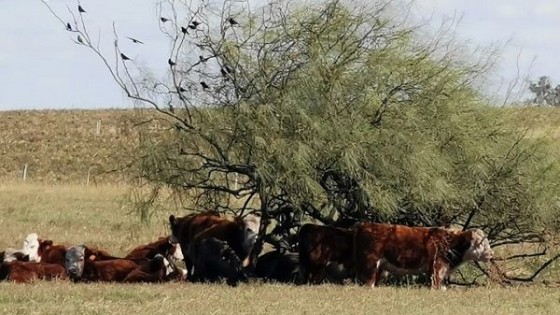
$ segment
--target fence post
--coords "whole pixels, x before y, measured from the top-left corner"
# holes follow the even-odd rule
[[[28,164],[25,164],[23,170],[22,177],[23,181],[26,181],[27,176]]]
[[[100,135],[101,131],[101,120],[98,120],[96,124],[96,135]]]
[[[89,167],[88,170],[86,182],[86,186],[89,186],[90,180],[91,167]]]

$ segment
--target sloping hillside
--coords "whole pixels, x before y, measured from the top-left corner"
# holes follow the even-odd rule
[[[111,170],[119,169],[130,161],[138,144],[139,132],[134,126],[137,122],[146,120],[155,114],[151,111],[105,109],[103,110],[62,110],[0,111],[0,181],[21,180],[24,167],[28,164],[27,181],[54,183],[58,182],[85,183],[90,173],[90,183],[118,182],[125,178],[127,172]],[[498,109],[510,116],[520,130],[529,129],[528,137],[549,137],[560,140],[560,109],[531,107],[533,108],[520,108]],[[98,121],[100,125],[100,134],[96,133]]]
[[[125,175],[121,172],[106,172],[120,167],[127,162],[130,152],[137,146],[138,136],[133,127],[137,115],[134,110],[43,110],[41,111],[14,111],[0,112],[0,178],[7,180],[21,180],[24,167],[27,165],[27,180],[47,182],[86,182],[90,173],[90,183],[120,180]]]

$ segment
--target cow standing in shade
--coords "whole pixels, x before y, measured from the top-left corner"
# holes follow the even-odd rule
[[[483,231],[479,229],[472,229],[464,231],[457,231],[436,227],[410,227],[406,226],[376,223],[362,223],[356,227],[354,238],[354,258],[358,280],[365,282],[369,286],[373,287],[380,281],[381,273],[385,270],[397,275],[426,273],[432,277],[431,289],[441,289],[443,279],[451,274],[463,263],[471,260],[476,261],[488,262],[492,259],[494,254]]]
[[[301,227],[298,235],[299,243],[299,257],[301,280],[305,283],[310,282],[314,284],[318,284],[326,280],[328,276],[332,282],[343,283],[345,278],[352,277],[353,263],[353,231],[349,229],[312,224],[308,223]]]

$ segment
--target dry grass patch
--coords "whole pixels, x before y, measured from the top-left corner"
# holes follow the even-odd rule
[[[234,288],[223,285],[209,285],[182,283],[170,283],[158,285],[92,284],[74,284],[67,282],[39,282],[32,284],[0,283],[0,314],[169,314],[406,314],[548,314],[560,314],[560,296],[557,288],[549,288],[542,286],[501,288],[497,286],[473,288],[452,288],[445,292],[430,291],[427,287],[411,288],[379,287],[374,290],[355,286],[303,286],[247,284]],[[101,186],[60,185],[56,186],[14,183],[4,184],[0,185],[0,222],[3,229],[0,241],[0,248],[19,247],[24,236],[30,232],[67,244],[87,243],[100,246],[117,255],[122,255],[136,245],[150,241],[168,233],[167,218],[170,213],[182,214],[180,210],[171,207],[156,214],[149,224],[141,224],[135,213],[130,213],[127,187],[113,185]]]
[[[373,290],[354,286],[295,286],[250,284],[233,288],[223,285],[201,285],[173,283],[161,285],[113,285],[57,283],[40,282],[32,285],[0,284],[0,312],[14,314],[202,314],[388,314],[494,314],[557,314],[560,310],[560,300],[557,289],[519,287],[506,289],[498,288],[455,289],[444,292],[437,292],[424,288],[416,289],[381,287]]]

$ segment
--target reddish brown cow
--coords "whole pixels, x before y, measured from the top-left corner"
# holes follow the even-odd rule
[[[168,257],[172,256],[177,259],[182,260],[183,257],[180,245],[171,243],[169,235],[168,237],[160,237],[157,241],[147,244],[138,246],[129,252],[124,258],[127,259],[143,259],[141,258],[153,259],[158,253],[164,257]]]
[[[299,259],[301,280],[305,283],[310,282],[316,284],[320,283],[324,280],[328,272],[326,269],[334,264],[341,264],[346,271],[353,271],[353,234],[352,230],[348,229],[312,224],[308,223],[301,227],[298,235],[299,243]],[[334,282],[341,282],[351,274],[338,276],[334,275]]]
[[[39,240],[39,244],[38,255],[40,257],[40,261],[46,263],[58,264],[64,267],[65,263],[65,255],[67,249],[65,245],[59,245],[61,244],[54,245],[52,240]],[[85,249],[86,250],[85,254],[87,259],[99,261],[115,259],[118,258],[111,255],[106,251],[86,246]]]
[[[74,282],[82,281],[86,282],[93,281],[104,281],[108,282],[117,281],[119,282],[124,280],[129,273],[139,267],[139,262],[125,259],[117,259],[101,261],[95,261],[88,258],[85,245],[82,245],[69,247],[65,255],[65,266],[69,276]]]
[[[236,217],[231,221],[212,213],[200,213],[180,217],[170,216],[169,220],[171,231],[171,241],[175,243],[179,243],[184,256],[185,264],[187,268],[188,276],[193,276],[193,261],[197,261],[196,255],[198,246],[202,240],[206,239],[213,238],[227,242],[228,246],[234,251],[243,262],[244,267],[251,265],[250,259],[252,248],[254,244],[260,228],[260,218],[253,215],[249,215],[244,218]]]
[[[399,225],[372,223],[363,223],[357,226],[354,236],[354,258],[358,280],[363,281],[373,288],[379,281],[382,271],[385,270],[397,275],[426,273],[432,277],[432,289],[441,289],[442,280],[449,275],[464,262],[471,260],[486,262],[493,258],[493,252],[483,231],[479,229],[472,229],[464,231],[456,231],[435,227],[410,227]]]
[[[0,279],[3,280],[12,281],[21,283],[30,282],[37,280],[43,280],[66,279],[67,275],[64,267],[56,264],[41,263],[31,262],[13,261],[3,263],[0,267]]]
[[[168,281],[174,278],[178,280],[181,280],[181,275],[177,274],[172,266],[167,259],[160,254],[156,254],[148,263],[141,264],[140,266],[132,271],[124,278],[123,282],[133,283],[140,282],[154,283]]]

